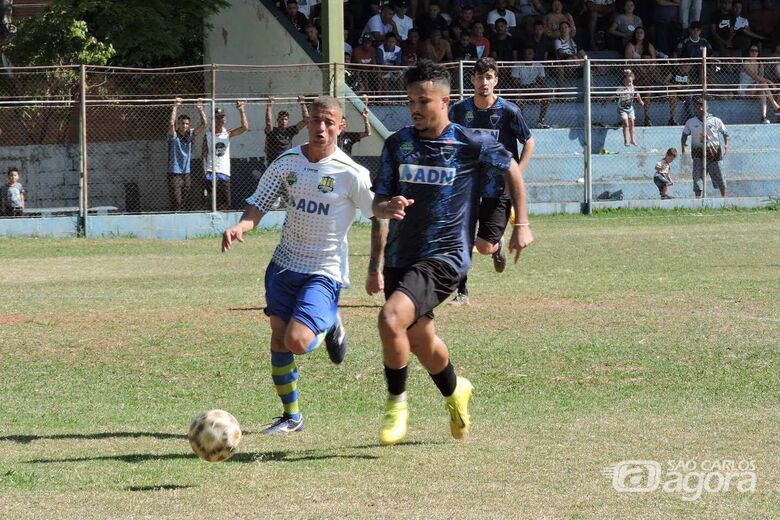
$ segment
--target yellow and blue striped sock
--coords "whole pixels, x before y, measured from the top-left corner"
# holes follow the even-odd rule
[[[284,409],[285,415],[297,420],[302,416],[299,410],[297,385],[298,375],[297,365],[293,353],[271,352],[272,377],[277,393],[281,399]]]

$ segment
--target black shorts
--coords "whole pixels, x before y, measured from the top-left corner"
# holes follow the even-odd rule
[[[493,244],[498,243],[502,238],[508,224],[512,207],[512,203],[511,199],[505,198],[482,198],[479,207],[479,227],[476,236]]]
[[[423,316],[434,318],[433,309],[447,299],[458,287],[460,277],[454,267],[443,260],[437,259],[424,259],[406,268],[385,267],[383,271],[385,296],[388,300],[393,292],[399,291],[407,295],[415,305],[415,323]]]

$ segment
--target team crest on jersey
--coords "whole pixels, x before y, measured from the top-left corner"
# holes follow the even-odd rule
[[[491,125],[494,127],[499,123],[500,119],[500,115],[496,113],[492,113],[489,118]]]
[[[318,186],[319,191],[323,193],[331,193],[334,189],[335,179],[331,176],[323,176],[320,183]]]
[[[297,175],[295,172],[291,171],[292,172],[289,172],[286,178],[286,181],[289,186],[293,186],[297,181]]]
[[[413,152],[415,148],[413,143],[408,141],[403,143],[402,143],[399,148],[401,152],[405,153],[409,153]]]
[[[440,148],[440,152],[445,162],[448,163],[452,160],[455,154],[455,147],[447,145]]]
[[[470,124],[474,119],[474,113],[470,110],[468,111],[467,111],[464,117],[465,121]]]

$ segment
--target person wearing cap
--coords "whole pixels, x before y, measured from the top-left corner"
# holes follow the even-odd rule
[[[407,0],[395,0],[392,5],[393,5],[394,14],[392,18],[395,25],[396,33],[400,41],[405,41],[408,37],[408,32],[413,26],[413,19],[407,15],[408,4]]]
[[[703,157],[706,144],[707,173],[710,177],[713,187],[719,190],[722,197],[726,197],[726,185],[721,170],[720,163],[724,155],[728,152],[729,134],[722,120],[710,114],[705,115],[704,102],[703,98],[697,98],[695,102],[696,116],[691,118],[686,122],[682,132],[681,141],[682,154],[685,155],[688,136],[692,137],[691,154],[693,161],[693,188],[695,197],[700,198],[703,192],[704,184]],[[721,147],[721,137],[724,145]]]
[[[226,211],[230,209],[230,180],[231,172],[230,139],[247,131],[249,127],[243,101],[236,101],[236,107],[240,116],[241,126],[229,130],[225,129],[226,115],[223,109],[217,108],[214,112],[214,134],[207,132],[202,152],[203,163],[205,164],[205,185],[204,194],[208,202],[212,197],[213,177],[216,173],[216,199],[218,211]],[[212,157],[212,146],[214,150],[214,157]]]
[[[176,98],[172,108],[169,125],[170,129],[168,143],[168,180],[171,211],[177,212],[184,209],[191,210],[191,188],[192,184],[191,169],[192,146],[195,136],[204,131],[207,124],[202,100],[197,100],[196,107],[200,116],[199,125],[195,128],[191,128],[189,115],[181,114],[177,116],[177,112],[182,103],[182,98]]]
[[[299,122],[291,126],[289,124],[290,117],[288,112],[284,110],[279,112],[277,119],[277,124],[274,128],[273,119],[273,106],[276,98],[269,95],[266,108],[266,122],[265,131],[266,141],[265,146],[266,160],[266,164],[270,164],[282,153],[292,147],[292,139],[307,125],[308,111],[304,96],[298,96],[298,101],[300,105],[302,118]]]

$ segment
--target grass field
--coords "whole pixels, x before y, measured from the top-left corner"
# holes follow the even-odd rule
[[[439,308],[436,321],[458,371],[474,382],[472,435],[465,443],[451,440],[443,400],[418,362],[410,368],[410,431],[404,445],[379,448],[377,438],[385,392],[376,322],[381,299],[362,292],[368,245],[368,228],[358,227],[350,234],[352,277],[357,289],[342,292],[342,309],[351,347],[345,365],[334,367],[321,350],[299,359],[301,402],[307,431],[289,437],[267,438],[257,432],[281,410],[269,378],[268,327],[262,313],[262,273],[279,235],[258,232],[228,255],[218,253],[218,239],[171,242],[134,240],[0,239],[0,518],[88,519],[229,517],[234,518],[780,518],[780,211],[762,211],[541,217],[534,219],[535,245],[501,276],[494,273],[489,258],[478,258],[471,275],[472,306]],[[622,460],[657,460],[666,483],[672,462],[750,461],[757,477],[755,491],[704,492],[694,501],[695,491],[618,492],[601,470]],[[238,417],[245,434],[239,454],[221,465],[202,462],[191,453],[185,435],[190,422],[201,410],[224,407]]]

